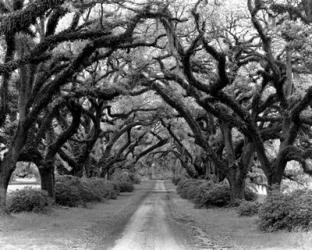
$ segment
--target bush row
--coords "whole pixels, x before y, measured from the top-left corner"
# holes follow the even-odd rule
[[[266,199],[259,211],[260,225],[260,229],[264,231],[270,232],[280,230],[286,230],[290,231],[299,230],[308,230],[312,229],[312,190],[296,190],[291,193],[287,194],[283,194],[278,192],[274,192],[269,196]]]
[[[256,194],[246,188],[245,196],[247,201],[241,201],[237,210],[239,216],[252,216],[258,214],[259,216],[259,226],[262,231],[271,232],[281,230],[295,231],[302,230],[312,230],[312,190],[297,190],[287,194],[284,194],[280,192],[274,192],[266,198],[263,204],[256,202]],[[230,190],[228,185],[219,183],[217,184],[204,180],[187,179],[185,178],[178,182],[177,191],[182,198],[189,199],[195,203],[197,207],[220,207],[230,205]]]
[[[179,195],[183,198],[192,200],[195,203],[196,207],[222,207],[230,205],[231,200],[230,197],[230,188],[227,184],[223,183],[213,183],[215,182],[205,180],[189,179],[184,178],[179,181],[177,185],[177,191]],[[257,196],[250,188],[246,188],[245,193],[245,199],[248,201],[252,201],[256,200]]]
[[[73,207],[81,205],[85,205],[86,202],[100,201],[104,199],[116,199],[120,191],[119,183],[106,181],[102,179],[98,178],[90,178],[88,179],[71,176],[60,176],[56,179],[55,188],[55,199],[56,203],[60,205]]]
[[[132,182],[116,181],[108,181],[98,178],[80,178],[72,176],[60,176],[56,178],[55,189],[55,200],[56,204],[64,206],[74,207],[82,205],[84,206],[87,202],[98,202],[107,199],[116,199],[120,192],[131,192],[134,190],[134,186]],[[15,191],[8,195],[8,210],[11,212],[29,211],[38,212],[44,211],[46,207],[50,204],[48,196],[44,191],[28,188]]]

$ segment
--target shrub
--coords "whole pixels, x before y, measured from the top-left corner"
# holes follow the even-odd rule
[[[230,202],[230,190],[229,186],[223,184],[219,184],[219,183],[212,186],[203,194],[201,199],[197,205],[200,207],[215,207],[213,206],[222,207],[228,205]]]
[[[238,215],[241,216],[252,216],[258,214],[259,209],[260,207],[260,203],[253,201],[242,201],[239,206],[238,209]]]
[[[182,178],[181,176],[176,176],[172,177],[172,183],[175,185],[177,185],[180,181]]]
[[[119,185],[113,182],[109,181],[100,181],[100,190],[103,197],[107,199],[116,199],[120,192],[120,188]]]
[[[270,196],[268,196],[264,203],[261,207],[259,211],[260,223],[260,229],[264,231],[269,231],[269,232],[286,229],[286,230],[291,231],[300,229],[304,230],[308,230],[312,228],[312,190],[306,191],[301,190],[286,194],[282,194],[276,191],[272,192]]]
[[[177,187],[177,191],[182,198],[189,199],[195,202],[196,207],[211,207],[215,206],[220,207],[230,205],[231,199],[231,192],[230,188],[227,184],[223,183],[215,183],[211,181],[194,179],[183,179],[179,181]],[[246,187],[245,193],[245,197],[247,201],[254,201],[257,199],[257,195],[250,189]],[[237,202],[237,207],[239,204]]]
[[[79,184],[78,182],[78,187],[80,192],[81,198],[84,202],[88,202],[101,201],[103,197],[102,196],[99,190],[93,185],[93,181],[89,179],[82,179],[81,179]]]
[[[83,204],[83,201],[81,197],[81,194],[79,186],[79,179],[69,178],[61,178],[56,180],[55,187],[55,200],[57,204],[65,206],[74,207],[78,206]]]
[[[72,176],[61,176],[56,179],[55,191],[56,193],[56,203],[61,205],[73,207],[76,206],[83,205],[87,202],[100,201],[103,199],[116,199],[120,191],[120,188],[118,184],[98,178],[80,178]]]
[[[128,182],[119,182],[118,184],[120,192],[133,192],[134,190],[134,185],[132,183]]]
[[[214,207],[212,206],[222,207],[230,205],[231,201],[231,191],[230,186],[224,183],[220,183],[214,184],[215,183],[210,183],[210,185],[205,188],[203,194],[201,194],[201,198],[198,202],[198,206],[203,207],[201,206],[208,207]],[[257,196],[251,189],[247,188],[245,190],[245,199],[248,201],[255,201],[257,198]],[[236,205],[238,206],[240,202],[238,203],[234,203],[235,207]]]
[[[141,182],[141,180],[137,174],[129,171],[130,170],[122,169],[118,169],[112,174],[111,179],[112,181],[117,183],[122,182],[124,182],[132,184],[140,184]]]
[[[91,178],[87,180],[90,186],[92,186],[93,190],[102,198],[109,199],[116,199],[120,191],[119,185],[113,182],[104,180],[105,179],[97,178]]]
[[[250,187],[246,187],[245,190],[245,194],[244,192],[245,198],[245,200],[248,201],[256,201],[258,197],[256,192],[253,191]]]
[[[201,207],[203,205],[201,205],[204,201],[207,193],[212,189],[215,184],[211,181],[205,181],[207,182],[203,183],[199,186],[199,190],[197,195],[196,196],[193,200],[195,203],[197,207]]]
[[[120,192],[120,186],[118,182],[110,182],[113,186],[113,192],[115,192],[118,196]]]
[[[134,184],[140,184],[141,182],[141,180],[137,174],[131,173],[129,175],[130,182]]]
[[[24,211],[41,212],[45,210],[46,206],[50,205],[49,204],[49,201],[47,193],[43,191],[30,188],[26,188],[24,189],[18,190],[11,193],[8,198],[8,210],[11,212],[20,212]]]
[[[178,194],[180,194],[181,197],[187,199],[194,199],[197,194],[198,194],[199,190],[199,185],[203,183],[204,182],[203,180],[191,179],[181,179],[177,186],[177,190]]]

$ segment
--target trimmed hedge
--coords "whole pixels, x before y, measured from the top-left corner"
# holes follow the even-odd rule
[[[257,214],[258,214],[260,206],[260,203],[259,203],[255,201],[242,201],[239,206],[237,211],[239,216],[253,216]]]
[[[81,205],[84,206],[88,202],[98,202],[107,199],[116,199],[120,192],[133,192],[135,186],[130,182],[117,181],[115,182],[106,180],[99,178],[80,178],[68,175],[64,175],[60,176],[57,176],[55,184],[55,203],[63,206],[76,207]],[[8,209],[10,212],[33,211],[38,212],[43,211],[45,207],[49,205],[49,199],[47,194],[43,191],[29,188],[25,188],[11,193],[8,198]]]
[[[125,183],[129,183],[133,185],[134,184],[140,184],[141,182],[141,180],[137,174],[130,172],[126,170],[122,170],[120,171],[116,171],[112,176],[112,181],[117,182]]]
[[[133,192],[134,190],[134,185],[132,183],[128,182],[119,182],[118,185],[121,193],[122,192]]]
[[[26,189],[17,190],[9,194],[7,203],[7,207],[9,212],[21,212],[25,211],[30,212],[41,212],[45,211],[45,209],[49,204],[49,199],[47,193],[43,191],[36,189],[28,188],[24,188]]]
[[[227,184],[221,183],[215,183],[211,181],[194,179],[183,179],[178,182],[177,188],[177,193],[183,198],[192,200],[195,203],[196,207],[222,207],[230,205],[231,199],[230,200],[231,195],[230,188]],[[250,188],[246,188],[245,193],[245,199],[248,201],[252,201],[256,200],[257,196]]]
[[[55,191],[56,195],[55,200],[56,204],[58,204],[64,206],[75,207],[83,204],[83,201],[80,196],[79,188],[75,186],[73,186],[67,183],[56,183],[55,186]]]
[[[141,182],[141,181],[140,177],[136,174],[130,173],[129,176],[130,182],[133,184],[140,184]]]
[[[120,191],[119,184],[108,181],[98,178],[88,178],[88,179],[71,176],[57,176],[55,187],[56,203],[60,205],[74,207],[81,205],[83,205],[87,202],[91,202],[100,201],[104,199],[116,199]]]
[[[200,207],[222,207],[226,206],[230,204],[230,189],[227,185],[221,184],[218,183],[213,185],[208,189],[206,189],[201,198],[196,204]]]
[[[291,231],[298,230],[308,230],[312,229],[312,191],[310,190],[307,191],[303,190],[297,190],[293,192],[288,194],[283,194],[279,192],[275,191],[270,194],[266,199],[259,211],[260,225],[260,229],[264,231],[270,232],[280,230],[286,230]]]

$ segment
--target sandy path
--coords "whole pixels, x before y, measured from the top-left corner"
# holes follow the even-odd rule
[[[151,250],[149,249],[158,250],[170,250],[191,249],[185,245],[185,240],[181,239],[181,235],[175,231],[173,227],[169,225],[171,219],[168,207],[168,192],[164,184],[164,181],[158,180],[156,183],[154,188],[138,208],[131,218],[124,231],[120,239],[116,241],[115,246],[111,249],[116,250]]]

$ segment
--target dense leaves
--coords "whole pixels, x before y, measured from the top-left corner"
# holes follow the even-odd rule
[[[117,184],[103,180],[104,179],[93,178],[87,179],[70,176],[62,176],[57,178],[55,187],[56,195],[56,203],[60,205],[73,207],[86,204],[86,202],[90,202],[101,201],[107,199],[116,199],[120,191],[120,186]]]
[[[35,189],[29,188],[24,188],[26,189],[17,190],[9,194],[7,207],[10,212],[43,212],[50,203],[47,193],[43,191]]]
[[[223,207],[231,205],[231,192],[230,188],[227,184],[223,183],[216,183],[209,181],[205,180],[185,179],[178,182],[177,191],[180,195],[183,198],[192,200],[198,208],[205,207],[207,208],[212,207]],[[256,201],[257,195],[250,189],[246,187],[245,194],[245,199],[248,201]],[[232,205],[237,205],[236,203]]]
[[[240,216],[253,216],[257,214],[258,214],[261,204],[256,201],[242,201],[237,209],[239,217]]]
[[[303,229],[304,230],[310,230],[312,225],[312,192],[310,191],[299,190],[288,194],[282,194],[278,192],[274,192],[269,196],[261,207],[259,212],[260,222],[260,228],[264,231],[268,231],[270,232],[280,230],[286,230],[290,231]]]

